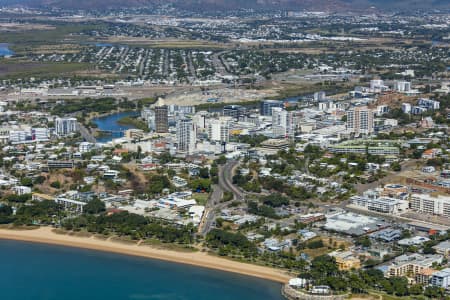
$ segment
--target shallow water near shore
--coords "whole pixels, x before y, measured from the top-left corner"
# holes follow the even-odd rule
[[[2,260],[2,266],[0,276],[0,284],[2,288],[2,299],[19,300],[42,300],[103,299],[114,300],[133,299],[208,300],[212,299],[219,300],[280,300],[284,299],[280,294],[281,284],[250,277],[225,272],[161,261],[89,250],[74,248],[5,240],[0,240],[0,253]]]

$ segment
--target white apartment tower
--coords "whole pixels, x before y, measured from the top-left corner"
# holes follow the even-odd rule
[[[297,122],[297,117],[295,112],[289,112],[281,108],[272,108],[272,131],[273,135],[277,137],[281,137],[292,138],[295,134],[295,130]]]
[[[197,131],[194,122],[190,119],[182,119],[177,122],[176,130],[176,134],[178,147],[178,151],[185,152],[191,155],[194,151],[196,146]]]
[[[210,140],[213,141],[228,142],[229,140],[230,127],[231,119],[230,117],[220,117],[219,119],[215,119],[211,120],[208,126],[208,135]]]
[[[77,119],[75,118],[56,118],[55,121],[55,131],[57,135],[61,136],[65,136],[72,133],[77,131]]]
[[[363,135],[371,135],[374,131],[374,112],[367,107],[356,107],[347,111],[346,115],[347,117],[347,129],[350,133],[354,133],[356,136]]]

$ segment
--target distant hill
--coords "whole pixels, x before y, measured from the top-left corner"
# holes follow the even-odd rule
[[[380,10],[390,10],[435,9],[439,8],[450,9],[450,0],[0,0],[0,5],[24,4],[29,6],[40,7],[44,6],[71,9],[81,9],[83,10],[94,9],[140,7],[150,6],[156,4],[171,3],[178,7],[190,10],[230,10],[242,8],[261,10],[273,9],[312,10],[336,11],[362,10],[374,7]]]

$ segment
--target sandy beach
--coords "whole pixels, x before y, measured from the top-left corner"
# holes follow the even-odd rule
[[[54,233],[52,228],[48,227],[40,227],[42,228],[31,230],[20,230],[0,229],[0,239],[4,239],[67,246],[108,252],[149,258],[197,266],[251,276],[281,283],[285,283],[292,277],[280,270],[267,267],[243,263],[209,255],[203,252],[180,252],[153,248],[149,246],[133,244],[128,244],[106,240],[98,239],[94,237],[80,237]]]

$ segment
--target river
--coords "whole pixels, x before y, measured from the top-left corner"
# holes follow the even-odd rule
[[[0,43],[0,57],[10,56],[14,55],[14,52],[9,48],[9,44],[4,43]]]
[[[123,125],[118,123],[119,120],[125,117],[132,116],[139,116],[139,112],[135,111],[129,111],[125,112],[116,113],[101,117],[93,119],[93,121],[97,126],[100,131],[111,131],[114,133],[106,135],[103,135],[96,140],[101,143],[105,143],[110,141],[115,138],[123,137],[124,133],[123,132],[128,129],[135,128],[134,126],[130,125]]]

